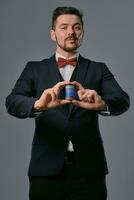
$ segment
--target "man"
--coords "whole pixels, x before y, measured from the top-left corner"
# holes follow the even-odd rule
[[[95,62],[85,58],[78,54],[77,50],[81,44],[84,34],[84,26],[81,12],[75,8],[69,7],[59,7],[54,10],[53,14],[51,36],[52,40],[56,43],[56,52],[51,58],[43,60],[39,62],[28,62],[15,85],[11,93],[6,100],[7,111],[11,114],[19,118],[35,117],[35,132],[32,145],[31,159],[28,173],[30,184],[30,189],[29,196],[30,200],[49,200],[53,199],[58,200],[107,200],[107,193],[105,177],[108,172],[102,141],[99,130],[98,119],[99,114],[107,116],[120,115],[128,109],[129,105],[129,96],[123,91],[114,78],[112,74],[104,63]],[[65,89],[68,84],[76,88],[76,99],[65,99]]]

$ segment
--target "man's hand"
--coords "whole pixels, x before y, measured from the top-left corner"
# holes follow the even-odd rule
[[[41,111],[56,107],[62,105],[70,103],[70,100],[68,100],[58,99],[58,96],[60,92],[65,86],[66,85],[67,85],[71,82],[63,81],[58,83],[53,87],[45,90],[44,91],[39,99],[39,100],[36,101],[34,105],[34,109],[37,111]]]
[[[75,88],[76,86],[78,90],[77,94],[78,93],[79,100],[72,100],[72,103],[76,106],[86,109],[98,111],[106,111],[107,109],[106,103],[105,103],[95,90],[88,89],[84,89],[84,87],[79,83],[75,81],[70,83],[73,85],[75,85]]]

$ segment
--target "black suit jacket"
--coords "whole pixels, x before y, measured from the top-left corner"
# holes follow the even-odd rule
[[[60,82],[60,76],[55,57],[55,54],[51,58],[36,62],[28,62],[10,95],[7,97],[6,102],[7,111],[12,115],[20,118],[35,117],[35,131],[32,145],[31,158],[28,174],[30,176],[54,176],[59,174],[63,166],[69,140],[73,141],[75,162],[81,172],[89,175],[104,174],[108,173],[102,139],[100,134],[98,122],[98,116],[99,112],[79,108],[72,105],[69,112],[66,105],[47,110],[38,115],[36,115],[33,109],[33,106],[35,102],[41,95],[45,89],[53,87],[56,83]],[[79,82],[86,88],[96,90],[100,96],[104,99],[108,106],[111,115],[117,115],[121,114],[127,110],[129,106],[129,97],[121,88],[114,78],[112,74],[104,63],[95,62],[79,56],[77,70],[76,78],[75,80]]]

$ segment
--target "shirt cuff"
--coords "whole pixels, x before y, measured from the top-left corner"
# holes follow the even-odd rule
[[[110,115],[110,111],[109,110],[108,105],[106,105],[106,111],[100,111],[100,115],[101,114],[105,116],[109,116]]]

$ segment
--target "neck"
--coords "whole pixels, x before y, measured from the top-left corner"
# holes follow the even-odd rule
[[[68,59],[69,58],[74,56],[75,54],[76,56],[77,51],[76,50],[72,52],[68,52],[57,48],[56,52],[57,50],[57,54],[58,53],[64,57]]]

